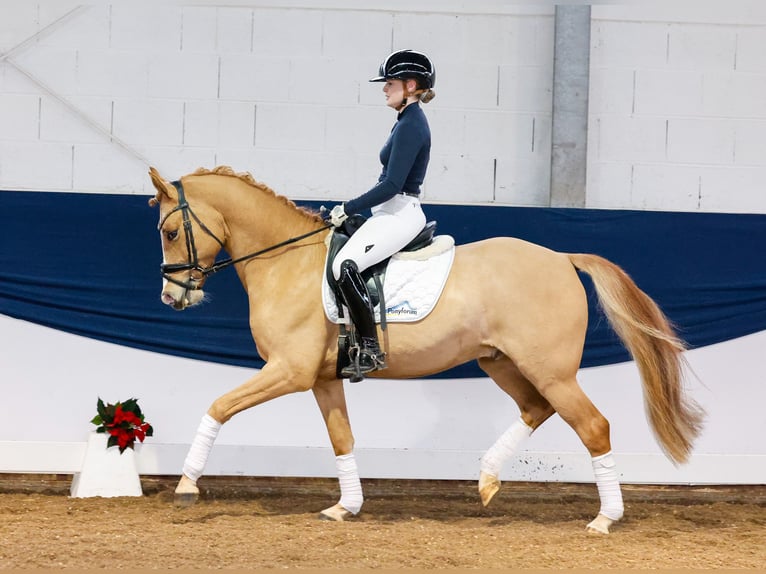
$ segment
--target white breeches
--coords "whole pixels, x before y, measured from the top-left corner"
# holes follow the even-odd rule
[[[344,260],[353,260],[360,272],[401,250],[425,227],[426,219],[418,198],[401,194],[397,195],[380,205],[372,208],[372,215],[354,234],[337,254],[333,262],[333,273],[336,280],[340,277],[340,267]]]

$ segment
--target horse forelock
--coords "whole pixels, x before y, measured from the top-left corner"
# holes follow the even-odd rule
[[[297,211],[302,213],[318,222],[323,222],[322,217],[315,211],[299,206],[293,201],[286,197],[277,193],[267,185],[257,180],[248,172],[237,172],[229,166],[222,165],[211,169],[201,167],[191,174],[193,176],[216,175],[227,176],[236,178],[261,191],[272,196],[279,201]]]

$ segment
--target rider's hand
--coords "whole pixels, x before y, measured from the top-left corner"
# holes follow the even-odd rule
[[[336,205],[330,212],[328,219],[331,224],[335,227],[339,227],[349,216],[345,213],[343,204]]]

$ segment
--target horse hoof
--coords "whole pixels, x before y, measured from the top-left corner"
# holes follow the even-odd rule
[[[483,506],[486,507],[490,502],[496,493],[499,491],[501,483],[497,477],[487,474],[481,471],[478,486],[481,499]]]
[[[615,522],[602,514],[598,514],[596,518],[586,526],[587,533],[588,532],[600,534],[609,534],[609,529],[611,525]]]
[[[351,512],[347,510],[339,503],[320,512],[319,517],[320,520],[334,521],[341,522],[354,516]]]
[[[199,494],[194,492],[176,492],[174,495],[174,506],[184,508],[194,505],[197,501],[199,497]]]

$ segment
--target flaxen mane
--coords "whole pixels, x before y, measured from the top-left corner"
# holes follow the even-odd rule
[[[236,172],[230,166],[220,165],[211,170],[206,168],[200,167],[191,175],[195,176],[206,175],[220,175],[234,177],[260,190],[270,194],[285,204],[298,210],[315,219],[316,221],[321,222],[322,218],[317,212],[303,207],[297,206],[293,201],[286,197],[278,194],[267,185],[254,179],[252,175],[248,172]]]

